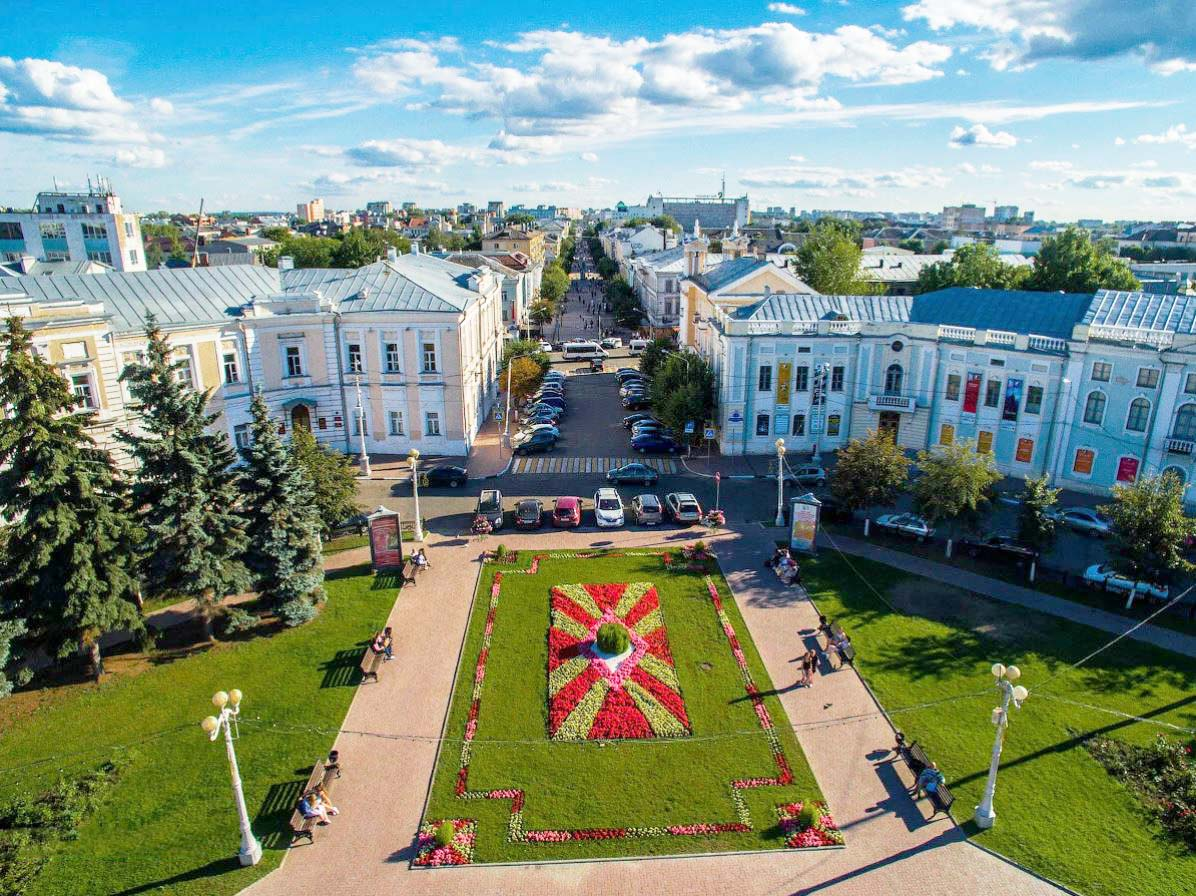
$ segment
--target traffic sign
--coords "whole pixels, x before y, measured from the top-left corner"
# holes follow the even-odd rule
[[[744,419],[742,413],[737,410],[735,410],[730,413],[728,417],[728,421],[735,424],[742,423]]]
[[[684,428],[684,433],[688,435],[695,433],[695,423],[692,421],[687,421]]]
[[[704,428],[704,438],[707,440],[712,440],[716,438],[716,432],[714,427],[708,427],[710,426]]]
[[[499,408],[495,408],[494,413],[494,418],[496,422],[502,422],[504,418],[503,410]]]

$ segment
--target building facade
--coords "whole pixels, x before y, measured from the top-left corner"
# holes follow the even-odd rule
[[[509,228],[484,237],[482,249],[483,254],[502,255],[520,253],[524,254],[535,264],[543,264],[545,259],[544,234],[538,230]]]
[[[124,212],[119,197],[105,184],[82,193],[39,192],[32,212],[0,211],[0,263],[21,263],[23,259],[45,262],[70,261],[79,262],[92,261],[106,265],[117,271],[144,271],[146,267],[139,215]]]

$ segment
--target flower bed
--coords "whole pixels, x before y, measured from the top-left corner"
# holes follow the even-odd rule
[[[412,865],[424,867],[435,867],[470,864],[473,858],[477,827],[476,821],[471,819],[449,819],[454,828],[454,836],[448,844],[440,845],[437,840],[437,830],[444,821],[431,821],[422,825],[418,833],[416,846],[417,853]]]
[[[843,836],[836,826],[825,804],[817,800],[813,804],[816,818],[812,824],[804,824],[801,819],[804,802],[784,803],[776,807],[780,827],[785,834],[785,845],[790,848],[807,848],[837,846],[844,843]]]

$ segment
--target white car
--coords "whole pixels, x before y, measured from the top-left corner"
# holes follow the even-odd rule
[[[1101,537],[1109,536],[1113,527],[1111,521],[1093,509],[1082,507],[1069,507],[1060,509],[1051,514],[1052,518],[1076,531]]]
[[[934,531],[925,520],[914,514],[906,513],[904,514],[890,514],[879,517],[875,522],[876,526],[903,536],[914,538],[920,541],[924,541],[933,535]]]
[[[613,488],[601,488],[594,495],[595,520],[598,528],[613,528],[622,527],[625,523],[625,517],[624,506],[617,490]]]
[[[608,337],[601,340],[600,344],[603,349],[617,349],[622,348],[623,344],[621,337]]]
[[[553,349],[551,343],[544,341],[540,341],[539,346],[539,351],[546,353],[551,353]]]
[[[699,502],[692,493],[668,493],[665,498],[665,504],[668,515],[675,523],[686,525],[700,523],[702,516],[702,512]]]
[[[1084,582],[1090,586],[1104,589],[1110,592],[1128,595],[1133,592],[1138,596],[1151,597],[1164,600],[1168,597],[1169,591],[1166,587],[1143,581],[1135,581],[1130,577],[1117,571],[1107,564],[1093,564],[1084,572]]]

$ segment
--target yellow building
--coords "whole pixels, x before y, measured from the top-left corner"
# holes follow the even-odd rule
[[[545,248],[544,233],[538,230],[527,230],[515,228],[509,228],[483,238],[483,254],[506,254],[523,253],[535,264],[543,264],[545,257]]]

